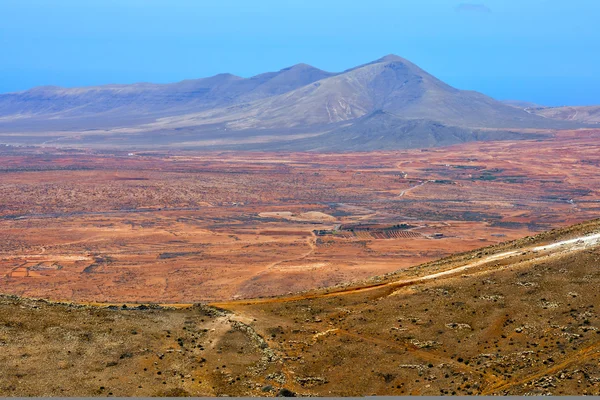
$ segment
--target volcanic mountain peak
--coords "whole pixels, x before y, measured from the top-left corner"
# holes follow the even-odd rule
[[[255,82],[259,82],[259,87],[255,88],[257,93],[244,99],[246,101],[250,100],[254,97],[263,98],[272,95],[282,94],[287,92],[304,86],[314,82],[334,75],[333,73],[327,72],[311,66],[307,64],[297,64],[277,71],[261,74],[249,78],[248,81]]]
[[[418,75],[426,75],[435,78],[417,65],[406,59],[396,55],[391,54],[376,60],[366,65],[372,65],[381,64],[390,65],[394,65],[398,68],[402,67]]]
[[[352,68],[345,71],[345,72],[349,72],[365,68],[386,68],[384,67],[392,68],[398,70],[402,70],[409,71],[416,75],[426,75],[435,78],[429,74],[415,64],[406,59],[399,56],[392,54],[388,55],[368,63],[363,64]]]
[[[298,63],[291,66],[281,69],[281,71],[298,70],[310,70],[323,72],[325,72],[315,67],[305,63]]]
[[[387,63],[399,63],[410,64],[411,66],[415,66],[414,64],[404,58],[401,57],[394,54],[389,54],[385,56],[370,62],[348,69],[347,71],[349,71],[371,65]]]
[[[313,83],[257,103],[250,103],[242,110],[229,109],[218,114],[218,121],[227,123],[230,129],[291,128],[325,125],[355,120],[376,110],[389,111],[403,119],[425,119],[451,126],[482,128],[516,128],[550,126],[551,122],[503,104],[479,93],[459,90],[448,85],[401,57],[390,55],[378,60],[317,81]],[[215,113],[210,113],[204,121],[214,120]]]
[[[393,54],[389,54],[375,61],[376,62],[395,62],[399,61],[402,62],[406,62],[407,60],[397,55]]]
[[[119,138],[115,143],[124,144],[123,136],[136,131],[135,143],[152,148],[155,143],[150,139],[158,131],[172,147],[180,143],[205,143],[223,139],[229,143],[266,143],[260,136],[267,135],[270,141],[283,141],[289,149],[288,135],[311,135],[317,146],[302,144],[308,148],[320,147],[327,133],[342,135],[351,132],[358,138],[370,138],[372,147],[407,148],[422,143],[432,146],[447,143],[450,135],[461,140],[478,140],[484,136],[473,133],[481,129],[566,128],[581,127],[575,122],[544,118],[497,101],[477,92],[460,90],[448,85],[404,58],[391,54],[340,73],[327,72],[303,63],[247,78],[226,74],[168,84],[141,83],[129,85],[112,85],[67,89],[52,87],[38,88],[18,93],[0,94],[0,132],[37,131],[55,131],[80,133],[101,129],[113,130]],[[393,117],[373,113],[378,110],[393,114]],[[389,133],[382,135],[372,135],[380,128]],[[360,143],[353,141],[352,148],[360,148]],[[419,139],[419,135],[431,138],[426,141]],[[350,124],[355,127],[338,130]],[[110,141],[103,139],[102,144],[106,145]],[[13,135],[7,139],[14,143]],[[70,140],[60,139],[65,144]],[[339,142],[332,139],[324,142]]]

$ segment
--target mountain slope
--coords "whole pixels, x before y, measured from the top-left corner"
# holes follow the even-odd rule
[[[266,149],[272,150],[299,151],[368,151],[396,149],[428,148],[442,146],[446,146],[473,141],[514,140],[537,139],[548,137],[543,134],[524,134],[513,130],[497,129],[485,130],[445,125],[438,122],[426,119],[404,119],[388,112],[379,110],[318,136],[284,142],[274,143]],[[250,149],[265,149],[265,144],[245,146]]]
[[[600,124],[600,106],[564,106],[562,107],[537,107],[528,109],[528,112],[541,116],[552,119],[568,121],[574,121],[589,124]]]
[[[56,118],[81,118],[107,112],[116,115],[133,116],[139,114],[153,114],[153,116],[174,115],[215,107],[220,107],[242,102],[251,101],[280,94],[332,75],[332,74],[304,64],[299,64],[277,72],[265,73],[246,79],[229,74],[221,74],[208,78],[193,80],[187,80],[171,84],[159,84],[141,83],[129,85],[109,85],[79,88],[39,87],[24,92],[0,94],[0,116],[18,118],[28,117],[37,118],[51,117]]]
[[[511,106],[522,109],[529,108],[539,108],[544,107],[544,106],[531,102],[519,100],[502,100],[502,103]]]
[[[551,119],[502,103],[480,93],[453,88],[400,56],[390,55],[335,75],[304,64],[246,79],[228,74],[164,85],[150,84],[120,85],[67,89],[52,87],[37,88],[24,92],[0,95],[0,143],[33,144],[47,143],[46,131],[51,143],[72,146],[118,147],[125,144],[136,148],[171,147],[232,146],[260,142],[259,148],[270,149],[278,148],[301,149],[333,148],[340,150],[379,148],[397,149],[424,146],[436,146],[474,140],[497,140],[521,137],[514,131],[528,129],[571,129],[585,126],[580,122]],[[329,140],[334,146],[322,146]]]
[[[564,123],[549,121],[497,101],[480,93],[455,89],[429,74],[413,64],[397,56],[387,56],[372,63],[363,65],[284,94],[246,105],[242,108],[232,107],[210,111],[196,115],[195,123],[226,122],[231,129],[267,128],[289,128],[304,125],[323,125],[356,119],[377,110],[387,111],[406,119],[426,119],[454,126],[496,128],[548,128],[573,126]]]
[[[472,141],[509,140],[534,139],[544,135],[524,134],[507,130],[484,130],[445,125],[441,123],[425,119],[403,119],[390,113],[382,111],[377,111],[361,118],[351,125],[341,127],[320,136],[316,139],[311,138],[290,143],[289,148],[317,151],[364,151],[383,150],[393,148],[426,148],[440,146],[447,146]]]

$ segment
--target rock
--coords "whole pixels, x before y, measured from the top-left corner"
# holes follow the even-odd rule
[[[278,395],[280,397],[296,397],[296,394],[290,390],[286,388],[283,388],[279,390]]]
[[[469,324],[463,323],[449,323],[445,326],[451,329],[467,329],[472,330],[472,328]]]

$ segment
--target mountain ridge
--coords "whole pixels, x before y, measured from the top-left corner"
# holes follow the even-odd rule
[[[146,148],[159,144],[185,148],[187,143],[244,139],[240,142],[268,143],[265,148],[278,148],[270,142],[281,142],[284,147],[299,136],[305,142],[307,134],[319,142],[333,131],[369,135],[376,123],[365,124],[363,117],[372,114],[374,118],[389,118],[379,124],[389,130],[376,147],[386,146],[391,149],[412,148],[416,142],[431,147],[454,142],[458,136],[466,141],[507,137],[515,138],[515,134],[505,135],[507,131],[530,129],[571,129],[586,126],[580,122],[550,119],[501,102],[477,92],[454,88],[404,58],[391,54],[376,60],[338,73],[329,72],[301,63],[276,71],[245,78],[226,73],[168,84],[138,83],[130,85],[107,85],[78,88],[39,87],[22,92],[0,94],[0,144],[10,139],[13,144],[23,134],[41,135],[46,131],[58,132],[55,143],[75,145],[117,146],[121,143]],[[473,135],[484,129],[502,130],[501,134]],[[103,136],[100,144],[89,132],[100,132]],[[345,150],[343,145],[332,146],[324,150]],[[340,124],[353,124],[354,128],[343,128]],[[9,137],[3,133],[17,134],[17,139]],[[316,143],[308,148],[322,148]],[[349,143],[344,137],[338,143]],[[379,109],[385,114],[373,114]],[[390,115],[397,116],[392,123]],[[356,143],[351,147],[361,147]]]

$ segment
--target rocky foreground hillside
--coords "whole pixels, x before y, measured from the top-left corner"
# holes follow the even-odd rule
[[[596,221],[454,256],[368,281],[359,286],[335,288],[290,296],[214,304],[164,307],[148,305],[75,305],[8,297],[0,297],[0,396],[64,396],[243,395],[249,396],[332,395],[549,394],[600,394],[600,314],[600,293],[600,221]]]

